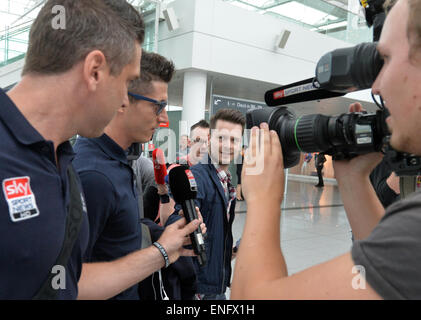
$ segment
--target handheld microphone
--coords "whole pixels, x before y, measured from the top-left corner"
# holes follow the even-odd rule
[[[169,182],[172,195],[177,203],[181,204],[184,215],[188,223],[198,218],[194,201],[197,195],[197,185],[194,177],[191,171],[187,168],[183,166],[179,166],[171,169],[169,176]],[[207,259],[205,245],[202,232],[200,226],[190,235],[190,237],[194,252],[198,256],[199,266],[205,266]]]
[[[154,150],[152,154],[152,158],[154,167],[154,172],[155,182],[159,185],[165,185],[165,176],[167,175],[167,171],[165,163],[165,158],[164,154],[162,150],[158,148],[154,149]],[[162,203],[169,203],[169,198],[168,194],[164,195],[160,195],[161,204]]]

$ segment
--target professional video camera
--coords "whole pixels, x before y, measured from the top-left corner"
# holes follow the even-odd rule
[[[361,154],[382,151],[385,155],[392,169],[398,175],[415,175],[421,172],[421,158],[393,150],[389,145],[389,133],[385,120],[388,114],[380,97],[381,104],[373,98],[380,109],[375,113],[346,113],[336,116],[328,116],[320,114],[305,115],[298,118],[289,107],[267,108],[250,111],[246,114],[248,128],[259,125],[263,122],[267,122],[270,129],[277,132],[283,147],[284,167],[289,168],[296,165],[299,161],[301,152],[305,153],[318,152],[330,155],[336,160],[351,158]],[[324,55],[319,61],[316,68],[316,77],[271,90],[265,93],[265,100],[268,106],[275,106],[340,96],[350,92],[370,88],[382,68],[383,62],[376,48],[376,43],[363,43],[354,47],[335,50]]]

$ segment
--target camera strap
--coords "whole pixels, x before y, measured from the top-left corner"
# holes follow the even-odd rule
[[[70,256],[77,238],[78,238],[81,225],[82,224],[84,211],[83,212],[82,196],[80,188],[79,188],[76,176],[77,174],[70,163],[67,170],[67,174],[69,179],[70,199],[68,214],[66,218],[65,235],[61,250],[53,266],[61,266],[66,267]],[[53,279],[56,275],[50,271],[48,277],[32,300],[53,300],[57,298],[58,289],[52,288],[52,283]]]

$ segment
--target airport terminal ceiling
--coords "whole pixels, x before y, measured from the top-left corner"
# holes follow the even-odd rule
[[[278,0],[222,0],[244,8],[250,10],[258,11],[262,14],[267,14],[292,20],[308,27],[318,29],[330,25],[335,28],[343,26],[347,20],[347,15],[350,1],[355,2],[356,0]],[[16,24],[17,21],[22,22],[33,19],[37,14],[41,5],[46,1],[44,0],[0,0],[0,29]],[[133,5],[142,11],[153,10],[158,0],[127,0]],[[163,0],[159,3],[168,4],[174,0]]]
[[[270,15],[296,23],[318,32],[323,32],[323,30],[339,29],[346,29],[350,11],[354,14],[356,14],[363,18],[363,14],[359,7],[358,0],[307,0],[224,0],[242,8],[259,12],[264,15]]]
[[[221,0],[264,15],[269,15],[297,23],[318,33],[327,30],[346,28],[346,23],[349,15],[358,13],[360,21],[365,22],[361,12],[355,12],[359,5],[357,0],[333,0],[329,1],[313,0]],[[208,104],[211,85],[213,93],[216,94],[258,101],[263,101],[264,92],[280,85],[269,83],[259,83],[255,81],[218,74],[208,74],[208,91],[207,104]],[[35,18],[45,0],[0,0],[0,33],[5,33],[6,27],[19,28],[27,22],[28,28],[18,41],[25,42],[29,28],[29,22]],[[312,113],[318,112],[323,113],[337,113],[343,111],[350,99],[344,98],[335,98],[319,102],[310,102],[296,107],[299,112]],[[179,72],[177,77],[170,86],[170,104],[178,106],[182,106],[183,73]],[[154,12],[158,0],[127,0],[141,12]],[[160,0],[164,6],[174,0]],[[19,48],[15,54],[20,54]],[[354,7],[353,13],[349,12]]]

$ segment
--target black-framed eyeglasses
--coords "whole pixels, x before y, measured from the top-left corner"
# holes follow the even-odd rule
[[[160,101],[153,99],[140,95],[129,92],[128,91],[128,95],[129,95],[135,99],[138,100],[142,100],[147,101],[152,103],[158,107],[156,111],[156,115],[159,115],[165,108],[168,104],[168,102],[164,100]]]

